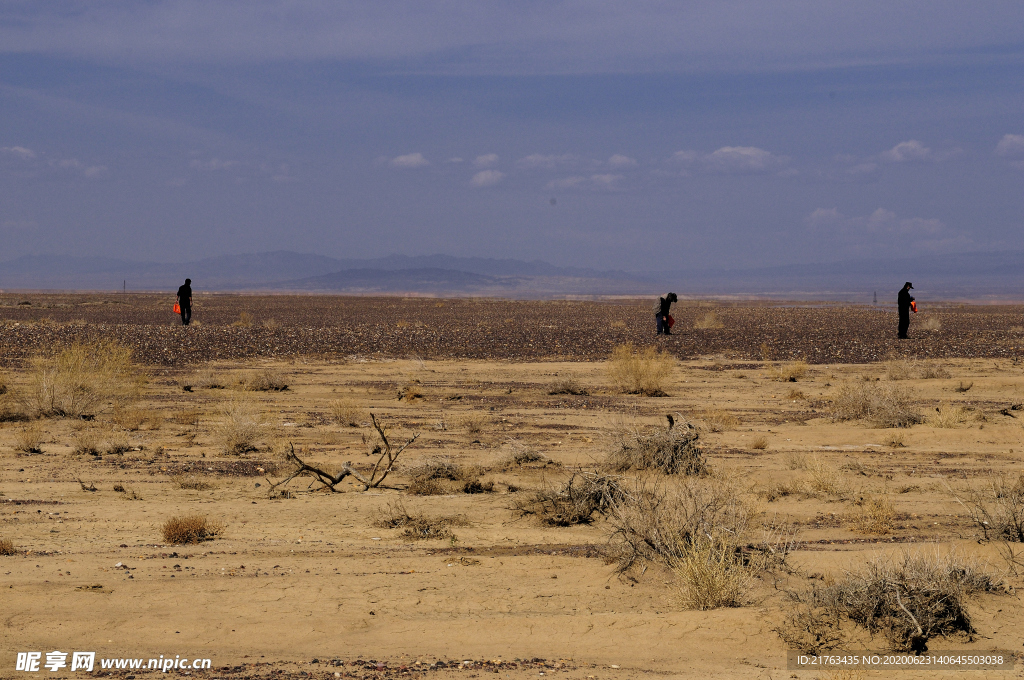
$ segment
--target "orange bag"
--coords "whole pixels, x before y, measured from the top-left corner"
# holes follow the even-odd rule
[[[911,301],[911,310],[915,313],[919,312],[918,311],[916,303],[916,301]]]
[[[178,302],[175,302],[174,307],[173,309],[175,314],[180,314],[181,310],[180,306]]]

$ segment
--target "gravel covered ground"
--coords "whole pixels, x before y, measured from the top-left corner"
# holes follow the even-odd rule
[[[146,294],[1,294],[0,299],[0,365],[16,365],[29,356],[59,344],[86,338],[114,338],[134,348],[138,361],[156,365],[186,365],[221,359],[304,356],[344,358],[354,356],[529,360],[554,359],[581,361],[604,359],[617,344],[658,345],[681,357],[723,353],[732,359],[761,359],[765,349],[773,359],[803,359],[811,363],[858,363],[879,361],[895,353],[936,358],[1016,357],[1024,343],[1024,306],[923,305],[923,312],[912,319],[910,340],[897,343],[894,307],[760,303],[682,303],[673,310],[677,323],[673,337],[655,337],[651,300],[562,301],[265,295],[199,295],[193,307],[195,325],[184,329],[172,311],[173,296]]]

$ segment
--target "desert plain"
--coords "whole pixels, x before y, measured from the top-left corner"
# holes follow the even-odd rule
[[[900,677],[1020,677],[1024,613],[1019,596],[1022,543],[1011,531],[1021,507],[1024,409],[1024,307],[942,304],[914,318],[909,341],[896,342],[894,309],[860,306],[682,301],[673,336],[655,337],[650,301],[525,301],[295,296],[197,296],[194,326],[181,328],[165,295],[0,294],[0,372],[4,402],[0,441],[0,567],[0,677],[14,677],[18,651],[95,651],[98,658],[210,657],[212,669],[171,672],[202,677],[400,677],[733,678],[890,677],[893,671],[787,669],[787,649],[893,650],[901,639],[829,609],[811,593],[868,577],[870,566],[917,560],[947,567],[965,606],[957,626],[926,635],[928,650],[1006,651],[1018,657],[1013,671],[901,670]],[[131,351],[135,373],[81,414],[40,408],[42,371],[74,343],[115,342]],[[694,532],[695,546],[708,537],[705,565],[656,543],[644,516],[665,511],[658,532],[683,526],[699,505],[712,520]],[[699,461],[695,468],[623,464],[623,451],[654,441]],[[613,355],[625,345],[657,370],[653,386],[631,389]],[[210,534],[182,544],[168,540],[167,521],[189,515],[207,519]],[[596,482],[607,500],[579,510],[564,498]],[[297,460],[332,475],[355,470],[334,485],[296,471]],[[98,675],[157,677],[158,671],[96,670]],[[389,448],[396,456],[386,478],[378,462]],[[881,590],[912,596],[900,583]],[[922,623],[909,611],[903,627]]]

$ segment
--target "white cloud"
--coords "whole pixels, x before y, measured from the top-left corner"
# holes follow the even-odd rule
[[[923,161],[936,159],[931,149],[925,146],[920,142],[916,140],[911,140],[897,144],[891,149],[883,152],[879,155],[884,159],[893,162]]]
[[[484,187],[493,186],[501,182],[505,175],[501,172],[496,170],[483,170],[473,175],[470,184],[475,187]]]
[[[812,229],[851,236],[864,235],[893,236],[903,236],[920,239],[940,237],[950,233],[945,224],[938,219],[914,217],[908,218],[899,218],[894,212],[880,207],[869,215],[863,216],[845,216],[835,208],[818,208],[805,219],[805,224]]]
[[[217,171],[228,170],[240,164],[238,161],[230,160],[222,160],[218,158],[213,158],[208,161],[202,161],[195,159],[190,162],[190,167],[201,170],[210,171]]]
[[[390,161],[390,166],[401,168],[419,168],[429,165],[429,162],[420,152],[397,156]]]
[[[499,159],[498,154],[492,153],[477,156],[474,162],[474,166],[483,168],[492,166],[497,163]]]
[[[1024,135],[1005,134],[996,147],[995,153],[1002,156],[1011,156],[1024,155]]]
[[[29,148],[18,146],[14,146],[12,147],[0,147],[0,151],[4,153],[16,156],[24,160],[30,160],[36,158],[36,153]]]
[[[718,172],[741,174],[750,174],[770,172],[783,166],[788,162],[787,158],[774,155],[766,150],[755,147],[722,147],[704,158],[705,165]]]
[[[550,189],[570,189],[577,188],[583,185],[587,182],[587,178],[580,176],[572,176],[569,177],[553,180],[547,183],[545,188]]]
[[[516,164],[523,168],[553,168],[570,164],[575,161],[575,156],[570,154],[554,155],[532,154],[518,161]]]
[[[623,179],[623,175],[615,174],[597,174],[590,177],[595,187],[607,189],[615,188],[616,184]]]
[[[613,154],[608,160],[608,165],[614,168],[618,167],[622,168],[627,167],[634,167],[638,164],[635,159],[619,154]]]

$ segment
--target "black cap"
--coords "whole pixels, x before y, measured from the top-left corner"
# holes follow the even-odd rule
[[[913,286],[911,282],[906,282],[905,284],[905,288],[912,289],[913,289]]]

